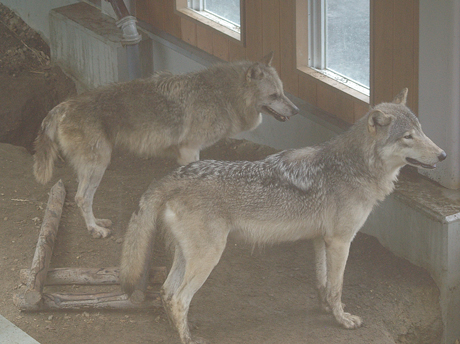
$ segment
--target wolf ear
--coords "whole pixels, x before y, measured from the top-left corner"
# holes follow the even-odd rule
[[[264,72],[262,68],[262,66],[266,65],[267,66],[271,66],[271,64],[274,54],[274,52],[272,51],[261,59],[261,61],[253,64],[251,66],[248,70],[246,74],[246,79],[249,83],[252,80],[261,80],[264,76]]]
[[[393,103],[398,104],[405,105],[406,103],[408,91],[408,88],[404,88],[393,100]]]
[[[264,76],[264,72],[261,67],[260,63],[253,63],[249,68],[246,73],[246,78],[247,82],[250,82],[254,80],[261,80]]]
[[[273,60],[274,52],[272,51],[266,55],[261,59],[260,63],[264,64],[268,66],[271,66],[272,60]]]
[[[377,131],[379,127],[384,127],[389,126],[393,118],[393,116],[392,115],[388,115],[379,110],[372,110],[368,116],[368,129],[371,134],[375,134]]]

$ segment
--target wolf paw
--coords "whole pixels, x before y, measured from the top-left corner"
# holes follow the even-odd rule
[[[95,219],[96,224],[99,226],[107,228],[112,226],[112,221],[109,219]]]
[[[108,237],[111,233],[111,231],[110,229],[99,226],[96,225],[89,228],[88,229],[93,238],[104,238]]]
[[[341,317],[336,317],[337,321],[345,328],[348,329],[353,329],[357,328],[361,326],[363,322],[361,318],[358,316],[352,315],[349,313],[344,312]]]

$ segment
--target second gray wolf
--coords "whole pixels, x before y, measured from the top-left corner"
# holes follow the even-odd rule
[[[259,62],[243,61],[217,64],[201,71],[176,76],[166,72],[158,73],[149,78],[114,84],[93,90],[63,102],[52,109],[43,121],[35,142],[34,175],[39,182],[44,184],[50,180],[55,160],[60,150],[76,171],[79,182],[75,200],[83,215],[88,230],[95,237],[107,237],[110,233],[111,220],[106,219],[96,219],[92,211],[93,198],[111,158],[113,148],[119,146],[139,155],[149,156],[171,154],[177,157],[177,161],[181,166],[199,160],[200,150],[213,144],[219,140],[257,127],[262,121],[261,113],[270,115],[282,122],[298,112],[298,108],[285,96],[282,83],[271,63],[274,54],[270,53]]]
[[[163,303],[171,321],[178,330],[182,343],[186,344],[203,342],[192,338],[187,319],[190,302],[220,259],[230,234],[240,237],[251,243],[262,245],[304,239],[313,239],[315,251],[317,285],[320,303],[323,309],[332,313],[338,323],[349,330],[361,326],[362,318],[345,312],[341,301],[344,272],[351,242],[375,205],[392,192],[400,169],[407,164],[428,169],[435,168],[436,163],[445,159],[447,155],[424,134],[417,118],[406,106],[407,88],[391,102],[377,105],[347,131],[318,146],[283,151],[256,162],[199,161],[178,169],[158,183],[153,183],[141,198],[139,211],[132,215],[125,238],[121,259],[120,278],[122,288],[129,293],[142,287],[155,235],[162,231],[173,250],[174,256],[171,269],[161,291]]]

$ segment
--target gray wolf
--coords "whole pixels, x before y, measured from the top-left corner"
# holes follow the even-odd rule
[[[273,53],[269,53],[259,62],[254,63],[247,61],[217,64],[205,70],[182,75],[175,75],[165,72],[158,73],[149,78],[114,84],[96,89],[63,102],[52,109],[43,121],[35,143],[34,165],[33,170],[37,181],[44,184],[50,180],[55,160],[60,150],[76,171],[79,182],[75,200],[83,215],[88,230],[95,237],[107,237],[110,233],[111,220],[105,219],[96,219],[92,211],[93,198],[111,158],[113,148],[119,146],[139,155],[148,156],[173,154],[181,166],[199,160],[200,150],[213,144],[219,140],[257,127],[261,122],[263,113],[284,121],[298,112],[298,108],[285,96],[281,81],[271,64]]]
[[[311,238],[314,242],[317,282],[320,303],[323,309],[332,313],[338,323],[349,330],[361,326],[362,318],[344,312],[341,300],[344,271],[351,242],[375,205],[391,193],[400,170],[405,164],[430,169],[436,167],[436,163],[445,159],[447,155],[424,134],[417,118],[406,106],[407,88],[391,102],[377,105],[347,131],[327,142],[313,147],[283,151],[256,162],[240,161],[234,162],[212,161],[200,161],[181,167],[157,183],[153,183],[141,198],[139,211],[132,215],[126,234],[121,257],[120,279],[123,290],[130,293],[141,285],[148,267],[154,238],[157,232],[162,232],[173,250],[174,256],[171,269],[161,291],[163,303],[170,319],[177,329],[183,343],[202,343],[201,340],[192,339],[188,325],[187,316],[191,299],[206,280],[221,257],[229,235],[236,235],[254,244],[267,244]]]

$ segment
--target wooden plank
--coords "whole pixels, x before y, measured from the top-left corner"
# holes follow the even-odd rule
[[[355,121],[354,103],[352,97],[344,95],[342,92],[338,92],[337,95],[337,101],[334,107],[334,110],[333,115],[347,122],[348,123],[353,124]]]
[[[41,301],[43,289],[53,251],[54,244],[58,229],[66,193],[62,180],[59,180],[51,189],[37,244],[30,271],[29,277],[26,283],[27,287],[23,297],[28,304],[36,304]]]
[[[330,86],[323,83],[319,83],[317,87],[317,106],[322,109],[336,117],[349,123],[354,123],[354,111],[352,98],[344,96],[340,91]]]
[[[46,277],[45,286],[54,285],[114,285],[119,284],[119,267],[109,267],[107,268],[59,268],[49,269]],[[150,283],[155,284],[163,284],[166,278],[167,272],[165,267],[153,267],[150,271]],[[22,283],[26,284],[31,271],[27,269],[21,269],[20,274],[20,279]]]
[[[244,60],[246,59],[246,48],[240,43],[238,43],[232,40],[229,40],[228,51],[229,49],[229,61],[233,61]]]
[[[196,46],[200,49],[204,50],[210,54],[212,54],[213,50],[213,46],[212,45],[213,41],[212,32],[204,26],[198,24],[196,28],[197,44]]]
[[[148,309],[162,307],[161,300],[159,293],[152,293],[151,297],[140,303],[132,302],[127,294],[116,292],[111,292],[107,293],[84,294],[50,293],[43,293],[43,302],[36,304],[30,304],[25,301],[22,294],[15,295],[14,300],[15,305],[22,311],[32,311],[63,310],[79,310],[94,309],[117,310],[142,309]]]
[[[393,59],[394,53],[394,26],[393,24],[395,15],[394,10],[394,0],[371,0],[372,7],[371,16],[371,71],[372,75],[371,80],[371,104],[374,105],[384,101],[390,101],[394,95],[392,86],[394,69]]]
[[[134,5],[135,5],[135,9],[136,17],[139,19],[147,22],[148,16],[149,11],[150,13],[150,8],[149,6],[151,2],[146,0],[142,0],[144,1],[136,1]]]
[[[164,11],[164,6],[165,0],[146,0],[142,1],[136,1],[136,11],[138,19],[142,20],[163,31],[165,28],[166,13]]]
[[[296,56],[296,60],[295,64],[296,68],[302,67],[303,68],[308,68],[308,1],[302,0],[296,0],[295,5],[295,28]]]
[[[223,60],[224,61],[228,61],[229,59],[229,40],[223,35],[219,33],[218,33],[213,30],[212,35],[212,54],[217,57]]]
[[[355,100],[357,99],[353,100],[353,121],[355,122],[365,115],[369,110],[370,109],[369,104],[360,100]]]
[[[162,0],[163,3],[162,6],[164,25],[164,30],[177,38],[181,38],[181,20],[180,16],[175,13],[175,1],[167,0]]]
[[[413,89],[409,91],[413,94],[412,100],[413,98],[413,103],[410,104],[412,111],[416,114],[418,114],[419,85],[419,18],[420,10],[419,8],[420,4],[420,0],[413,0],[413,4],[414,8],[413,10],[414,22],[413,27],[414,25],[414,30],[413,34],[414,38],[414,47],[413,49],[414,53],[413,76]]]
[[[196,24],[190,20],[187,19],[183,17],[181,17],[181,39],[186,42],[192,45],[192,46],[196,46],[197,45],[197,41]]]
[[[296,71],[296,51],[295,16],[296,18],[295,9],[295,0],[288,0],[283,2],[280,8],[280,68],[279,73],[284,85],[284,90],[298,97],[298,75]]]
[[[409,91],[407,105],[413,109],[417,106],[418,100],[418,88],[415,83],[414,72],[418,72],[418,68],[416,68],[416,57],[418,54],[418,47],[414,41],[416,32],[418,36],[418,28],[415,27],[415,17],[414,10],[418,9],[413,0],[404,0],[395,4],[396,8],[394,12],[394,52],[393,60],[394,68],[392,92],[393,96],[399,93],[404,87],[408,87]]]
[[[302,72],[299,72],[298,77],[298,96],[302,99],[311,104],[317,107],[317,80],[310,76]]]
[[[262,25],[262,35],[263,33],[262,42],[262,47],[263,55],[265,55],[272,51],[274,52],[274,58],[272,64],[276,69],[279,72],[281,68],[280,49],[280,5],[279,0],[263,0],[262,11],[263,16]]]
[[[333,115],[334,115],[335,110],[335,106],[337,103],[337,93],[332,91],[332,90],[324,85],[325,84],[318,83],[317,86],[317,106],[323,110]]]
[[[262,0],[248,0],[245,5],[246,17],[246,56],[248,60],[255,61],[259,61],[263,56],[263,48],[262,41],[263,37],[262,30]]]

